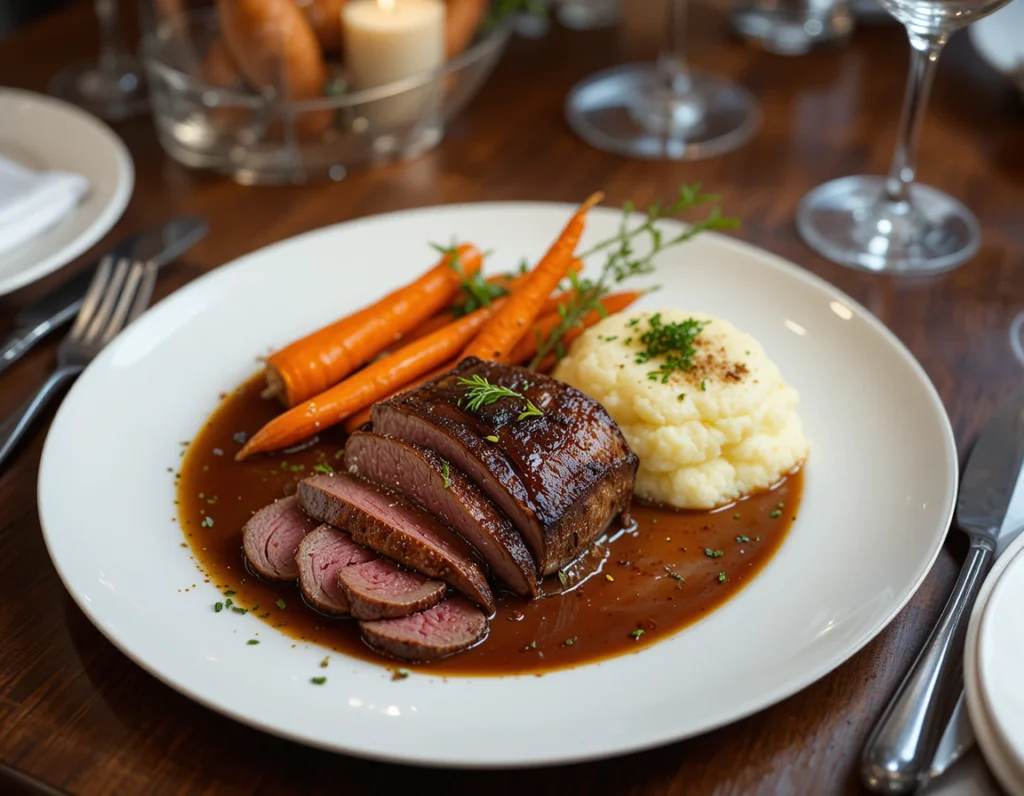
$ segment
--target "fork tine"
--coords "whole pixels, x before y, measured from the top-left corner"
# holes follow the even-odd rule
[[[93,317],[107,284],[114,262],[112,256],[105,256],[100,263],[91,282],[82,304],[77,314],[75,322],[68,336],[75,339],[80,337]]]
[[[100,345],[106,345],[125,325],[129,310],[136,295],[137,289],[144,275],[144,265],[140,262],[134,262],[131,266],[124,286],[121,292],[114,310],[100,338]]]
[[[103,294],[102,301],[83,338],[84,344],[92,344],[105,327],[110,317],[123,285],[129,268],[129,262],[127,258],[122,258],[118,261],[112,277]]]
[[[156,283],[158,272],[158,268],[157,263],[151,260],[146,263],[143,278],[138,288],[134,302],[128,316],[127,323],[130,324],[140,316],[149,306]]]

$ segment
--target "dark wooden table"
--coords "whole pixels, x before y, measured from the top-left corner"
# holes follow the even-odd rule
[[[727,210],[745,221],[737,235],[794,261],[838,285],[877,314],[910,347],[937,386],[952,419],[962,455],[992,410],[1022,379],[1007,333],[1012,320],[1024,307],[1024,106],[975,54],[964,35],[953,40],[942,62],[921,147],[920,178],[960,197],[977,213],[985,233],[981,251],[969,265],[941,278],[912,282],[852,273],[814,256],[797,237],[792,220],[798,200],[814,185],[839,175],[885,171],[892,149],[908,58],[905,37],[897,27],[861,28],[850,45],[833,52],[788,59],[759,53],[729,38],[720,14],[701,9],[693,26],[694,62],[744,82],[765,105],[765,127],[756,140],[734,154],[699,163],[656,163],[625,160],[592,150],[573,137],[562,119],[562,100],[575,81],[620,57],[614,32],[572,33],[556,30],[542,40],[516,40],[491,81],[439,148],[414,162],[351,175],[346,181],[285,188],[245,188],[220,177],[188,171],[162,156],[148,118],[119,126],[136,162],[137,182],[131,205],[105,243],[179,213],[201,214],[211,221],[211,234],[161,279],[161,295],[252,249],[313,228],[373,213],[440,203],[506,199],[577,200],[600,186],[613,204],[632,197],[639,205],[672,192],[680,182],[698,180],[724,196]],[[781,704],[719,731],[653,751],[591,764],[540,771],[450,772],[385,765],[315,751],[251,730],[198,706],[143,672],[95,631],[65,592],[44,549],[35,508],[36,476],[45,429],[40,429],[0,479],[0,761],[66,791],[91,794],[224,793],[491,793],[581,794],[860,793],[856,763],[866,734],[936,619],[957,572],[962,548],[954,535],[916,597],[885,632],[835,672]],[[95,52],[94,26],[89,5],[81,2],[0,43],[0,83],[41,90],[58,67]],[[6,413],[27,396],[53,367],[54,345],[41,346],[2,378],[0,412]],[[56,283],[51,278],[0,302],[0,328],[18,307]],[[0,794],[17,790],[10,778],[0,780]]]

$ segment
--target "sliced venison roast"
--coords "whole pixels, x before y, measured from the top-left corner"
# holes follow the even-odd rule
[[[478,643],[486,636],[488,628],[487,618],[479,609],[463,598],[453,597],[438,604],[428,610],[399,619],[359,622],[363,638],[370,647],[386,655],[408,661],[430,661],[461,651]]]
[[[470,477],[508,516],[521,534],[543,574],[550,574],[569,563],[605,530],[611,520],[629,508],[638,462],[617,425],[600,404],[569,385],[523,368],[467,358],[451,371],[372,407],[373,432],[428,447]],[[507,396],[473,410],[468,407],[467,387],[459,379],[477,376],[526,396],[543,414],[522,417],[527,400]]]
[[[395,438],[357,431],[350,437],[345,448],[345,464],[350,473],[357,474],[395,490],[420,505],[457,532],[477,549],[489,565],[494,576],[521,597],[532,598],[538,594],[537,567],[520,534],[489,498],[459,470],[432,451]]]
[[[474,550],[456,534],[430,514],[400,495],[361,478],[341,472],[331,475],[314,475],[298,484],[298,499],[308,515],[350,533],[355,541],[428,577],[445,581],[491,613],[494,609],[494,599]]]
[[[278,500],[255,513],[243,528],[243,550],[252,570],[266,579],[280,581],[293,581],[299,576],[299,570],[296,561],[296,552],[304,536],[319,524],[304,514],[296,498],[292,495]]]
[[[356,543],[349,534],[328,525],[322,525],[305,537],[300,544],[296,555],[300,588],[307,602],[323,612],[334,615],[348,615],[350,611],[349,601],[338,581],[338,574],[341,569],[375,560],[379,558],[375,552]]]
[[[341,568],[337,574],[338,582],[348,601],[352,617],[363,620],[373,620],[403,617],[431,608],[444,599],[448,588],[447,584],[401,568],[390,560],[377,557],[373,560]]]

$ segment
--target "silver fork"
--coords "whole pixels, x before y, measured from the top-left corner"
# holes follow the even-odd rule
[[[157,265],[153,262],[133,262],[123,257],[116,262],[110,256],[101,262],[86,294],[73,326],[58,348],[57,369],[32,397],[0,425],[0,470],[41,412],[60,388],[78,376],[107,343],[146,309],[151,298],[157,275]]]

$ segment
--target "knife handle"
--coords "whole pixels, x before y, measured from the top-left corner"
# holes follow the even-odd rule
[[[26,434],[35,420],[53,397],[64,384],[81,373],[83,367],[62,367],[55,371],[39,389],[36,394],[0,424],[0,472],[20,441]]]
[[[963,652],[969,615],[985,577],[994,559],[994,549],[989,541],[972,539],[970,550],[951,595],[936,625],[909,672],[870,735],[864,750],[861,767],[862,780],[867,788],[876,793],[900,794],[913,792],[926,777],[946,723],[962,688]]]

